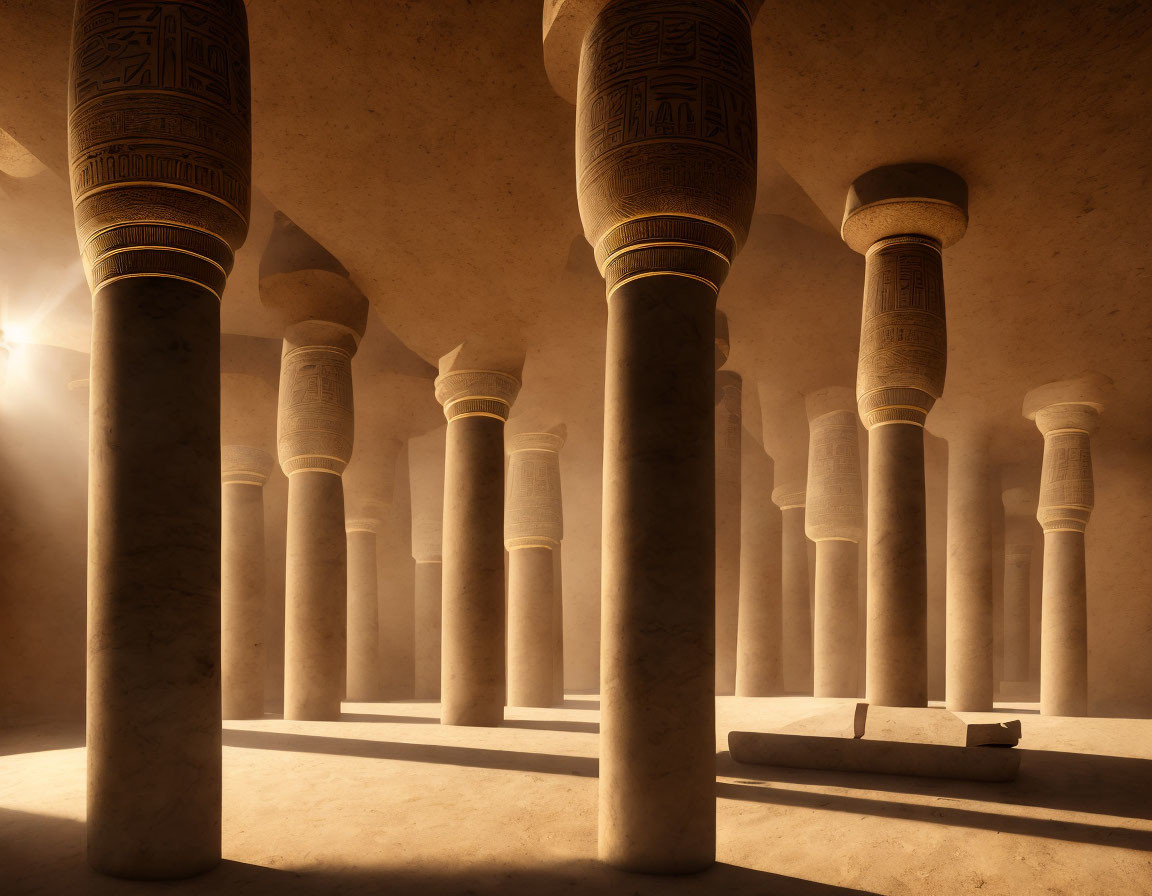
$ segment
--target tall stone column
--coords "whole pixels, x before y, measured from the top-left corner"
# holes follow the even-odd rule
[[[382,526],[383,507],[366,502],[362,507],[362,515],[347,519],[345,526],[347,537],[347,623],[346,628],[347,658],[345,699],[356,702],[369,702],[382,700],[382,679],[379,634],[379,590],[377,556],[377,538]]]
[[[772,493],[772,500],[780,510],[782,522],[781,551],[781,610],[782,642],[781,657],[783,686],[786,693],[811,695],[813,687],[813,656],[811,596],[805,520],[806,486],[805,481],[791,481],[776,487]]]
[[[441,684],[442,535],[445,431],[442,426],[436,431],[409,441],[409,453],[412,501],[412,543],[415,569],[415,698],[427,700],[439,700]]]
[[[550,707],[555,701],[554,675],[555,671],[556,561],[554,553],[563,539],[563,518],[559,461],[559,452],[566,438],[566,429],[562,426],[550,431],[521,433],[509,440],[508,486],[504,524],[505,546],[509,553],[508,582],[508,704],[514,706]]]
[[[554,572],[553,589],[553,690],[553,699],[552,704],[558,706],[565,701],[564,626],[564,617],[562,543],[553,548],[553,568]]]
[[[505,698],[505,598],[503,530],[504,500],[504,425],[521,383],[508,371],[458,368],[459,352],[444,357],[435,390],[448,422],[446,439],[443,531],[441,723],[448,725],[497,726],[502,721]]]
[[[782,632],[781,611],[781,512],[770,499],[773,488],[773,461],[751,437],[743,441],[742,490],[747,500],[742,501],[740,565],[740,585],[736,695],[748,697],[774,696],[782,692],[781,669]]]
[[[716,374],[716,414],[715,427],[716,473],[716,662],[715,694],[730,695],[735,694],[737,663],[737,643],[740,587],[742,383],[740,375],[728,370],[719,370]]]
[[[352,454],[354,422],[351,363],[360,335],[349,327],[331,322],[312,320],[293,325],[286,331],[282,361],[278,421],[278,448],[280,465],[289,479],[286,592],[285,669],[285,719],[339,720],[346,676],[346,633],[347,557],[342,474]]]
[[[714,328],[717,293],[747,232],[755,196],[756,122],[749,12],[740,0],[703,3],[608,0],[570,46],[580,45],[577,99],[577,189],[585,233],[606,281],[608,308],[602,574],[602,720],[598,854],[607,863],[631,870],[663,873],[696,871],[713,863],[715,852],[714,740],[715,562]],[[544,35],[548,62],[551,28]]]
[[[1005,517],[1005,542],[1003,580],[1003,624],[1004,656],[1003,677],[1005,682],[1024,683],[1030,679],[1030,638],[1031,570],[1038,497],[1034,490],[1022,487],[1013,487],[1001,493]]]
[[[1037,518],[1044,531],[1044,551],[1041,622],[1041,713],[1047,715],[1084,717],[1088,713],[1087,596],[1084,535],[1094,504],[1094,488],[1089,435],[1097,428],[1107,382],[1103,377],[1090,376],[1049,384],[1029,392],[1024,401],[1024,415],[1035,422],[1045,441]]]
[[[946,702],[948,709],[959,712],[991,711],[993,707],[993,576],[995,516],[999,511],[988,434],[968,426],[965,432],[948,439],[947,558],[946,583]]]
[[[859,541],[864,537],[863,501],[854,397],[850,389],[831,388],[809,394],[806,399],[810,431],[807,490],[804,521],[807,537],[816,544],[815,597],[813,635],[814,697],[852,697],[858,695],[857,660],[859,576]]]
[[[849,191],[841,233],[847,245],[866,256],[864,303],[857,384],[858,411],[869,433],[868,538],[867,700],[878,705],[927,706],[927,575],[923,428],[928,413],[944,388],[947,353],[942,250],[959,240],[967,227],[967,185],[958,175],[933,165],[908,164],[877,168],[857,178]]]
[[[222,536],[221,621],[222,715],[224,719],[262,718],[264,713],[263,647],[264,631],[265,573],[264,486],[272,470],[274,460],[266,451],[250,446],[225,445],[222,449]]]
[[[221,846],[220,535],[220,307],[225,281],[248,230],[251,145],[247,24],[240,0],[157,0],[143,16],[137,3],[79,0],[75,7],[68,113],[70,176],[77,234],[93,299],[90,430],[87,715],[87,855],[94,870],[121,877],[163,879],[199,874],[219,862]]]

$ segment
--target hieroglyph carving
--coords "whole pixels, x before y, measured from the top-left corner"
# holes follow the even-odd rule
[[[334,346],[303,346],[285,352],[282,362],[278,410],[278,455],[283,470],[287,475],[304,470],[316,470],[341,474],[351,458],[354,434],[353,393],[350,352]]]
[[[537,546],[550,547],[560,544],[563,537],[563,520],[559,452],[563,440],[545,433],[519,435],[513,442],[508,467],[508,493],[505,508],[505,545],[509,550],[519,547]]]
[[[1038,411],[1035,422],[1044,436],[1044,449],[1037,519],[1045,531],[1085,531],[1094,505],[1094,488],[1090,444],[1090,434],[1097,424],[1098,414],[1094,408],[1081,404],[1060,404]]]
[[[888,423],[908,423],[923,425],[929,410],[942,393],[946,374],[947,346],[943,275],[940,245],[931,237],[900,236],[878,240],[866,253],[866,279],[857,386],[860,415],[867,428]]]
[[[446,419],[450,421],[464,417],[477,416],[490,417],[506,421],[513,403],[519,391],[520,383],[517,378],[502,372],[478,370],[463,370],[440,375],[435,382],[435,396],[442,405]]]
[[[827,540],[843,540],[859,542],[864,535],[863,496],[859,458],[859,449],[856,417],[851,411],[843,410],[825,414],[811,421],[805,525],[807,537],[814,541]]]
[[[255,447],[239,445],[223,445],[221,451],[222,484],[247,484],[261,486],[266,482],[272,470],[273,460],[267,452]]]
[[[651,274],[672,273],[700,280],[718,290],[747,234],[756,192],[756,111],[749,15],[741,0],[611,0],[600,13],[583,43],[577,103],[577,165],[578,197],[586,235],[611,292],[622,283]]]
[[[127,0],[79,0],[75,18],[68,120],[71,183],[77,232],[93,294],[109,283],[132,277],[163,276],[194,282],[221,296],[237,250],[247,234],[250,203],[251,134],[248,41],[245,8],[241,0],[182,0],[178,2],[131,2]]]

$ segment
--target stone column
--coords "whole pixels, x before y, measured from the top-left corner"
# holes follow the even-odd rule
[[[993,576],[995,516],[998,511],[988,434],[968,427],[967,432],[948,439],[947,557],[946,580],[946,702],[949,711],[990,712],[993,707]]]
[[[741,482],[742,380],[738,373],[720,369],[716,374],[716,414],[715,427],[716,473],[716,661],[715,694],[730,695],[735,694],[737,658],[737,630],[739,610],[741,529]]]
[[[353,329],[336,323],[313,320],[290,326],[285,336],[280,385],[278,421],[278,447],[280,466],[289,478],[288,525],[286,550],[285,719],[339,720],[346,675],[346,622],[347,566],[344,496],[341,476],[352,454],[354,424],[351,364],[360,337]]]
[[[440,700],[441,666],[442,537],[445,429],[441,427],[432,432],[408,441],[412,505],[412,551],[415,564],[415,695],[417,699]]]
[[[812,613],[805,519],[806,482],[794,481],[776,487],[772,493],[772,500],[780,509],[782,521],[781,606],[781,629],[782,633],[781,666],[782,684],[786,693],[811,695],[813,686]]]
[[[1103,406],[1104,378],[1086,377],[1077,380],[1057,382],[1031,391],[1024,399],[1024,415],[1035,422],[1045,441],[1037,518],[1044,531],[1044,550],[1041,628],[1041,712],[1046,715],[1085,716],[1088,711],[1087,602],[1084,535],[1094,504],[1094,489],[1089,435],[1096,429]]]
[[[609,864],[638,872],[695,872],[713,863],[715,854],[714,731],[715,572],[714,339],[716,295],[747,232],[755,195],[756,117],[749,16],[743,2],[656,2],[652,0],[608,0],[582,36],[577,97],[577,185],[582,222],[607,286],[608,313],[602,571],[602,716],[598,855]]]
[[[564,664],[564,622],[562,545],[558,544],[553,550],[553,566],[554,570],[553,591],[553,679],[553,699],[552,704],[557,706],[563,703],[565,699]]]
[[[863,502],[856,417],[852,390],[832,388],[810,394],[806,399],[810,430],[806,510],[804,519],[806,536],[816,544],[815,597],[813,636],[813,695],[819,697],[852,697],[858,694],[857,661],[859,575],[859,542],[863,537]]]
[[[442,723],[448,725],[495,726],[502,722],[505,699],[505,610],[504,551],[502,542],[504,485],[504,425],[521,383],[507,371],[454,368],[458,353],[441,358],[441,373],[436,382],[436,394],[448,421],[445,454],[442,590]]]
[[[138,3],[82,0],[75,5],[68,116],[70,175],[77,233],[93,299],[90,430],[87,718],[87,855],[94,870],[120,877],[166,879],[201,873],[219,862],[221,846],[220,535],[220,298],[248,226],[251,146],[247,25],[240,0],[157,0],[142,17]]]
[[[377,537],[382,526],[383,507],[366,501],[362,508],[362,515],[347,520],[345,526],[347,537],[347,659],[345,699],[356,702],[372,702],[382,700],[382,682],[379,634],[379,590],[377,560]]]
[[[508,486],[504,524],[505,546],[509,553],[508,582],[508,704],[514,706],[550,707],[555,700],[554,667],[556,601],[554,592],[556,575],[554,550],[562,543],[563,523],[559,455],[567,434],[562,426],[551,431],[522,433],[509,440]]]
[[[770,499],[773,485],[773,461],[751,437],[743,440],[742,491],[747,500],[742,501],[740,565],[740,585],[736,695],[748,697],[774,696],[782,692],[781,671],[781,558],[781,513]]]
[[[868,541],[867,700],[878,705],[927,706],[927,579],[923,425],[944,384],[947,352],[942,251],[962,237],[967,225],[967,187],[961,177],[934,165],[908,164],[873,169],[856,180],[849,191],[841,233],[848,246],[867,257],[857,388],[859,414],[869,432]]]
[[[222,534],[221,623],[222,715],[224,719],[264,718],[263,648],[264,630],[265,569],[264,485],[272,471],[273,459],[266,451],[249,446],[225,445],[222,449]]]
[[[1030,679],[1030,639],[1031,569],[1038,498],[1034,490],[1022,486],[1004,490],[1002,497],[1005,519],[1005,554],[1003,575],[1004,681],[1022,684]]]

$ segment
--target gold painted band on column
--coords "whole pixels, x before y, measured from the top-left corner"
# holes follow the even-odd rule
[[[448,421],[475,416],[488,417],[506,421],[521,384],[516,377],[497,371],[473,370],[461,370],[441,375],[435,380],[435,394]]]

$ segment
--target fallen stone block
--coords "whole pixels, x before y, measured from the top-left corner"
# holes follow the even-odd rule
[[[944,708],[892,707],[868,705],[864,739],[917,744],[932,744],[944,746],[969,747],[994,745],[1001,746],[1015,746],[1019,741],[1022,732],[1019,719],[1001,723],[993,722],[987,723],[967,722]]]

